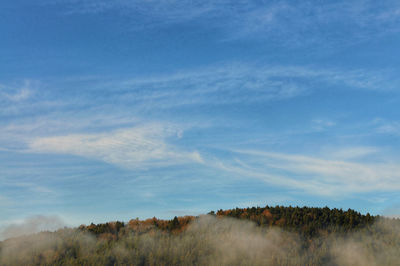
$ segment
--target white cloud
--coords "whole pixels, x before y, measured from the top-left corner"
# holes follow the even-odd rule
[[[357,159],[370,155],[375,154],[379,151],[376,147],[369,147],[362,146],[358,147],[350,147],[338,149],[335,149],[324,151],[329,154],[330,157],[340,160]]]
[[[155,123],[132,128],[116,130],[108,133],[84,134],[74,134],[62,136],[35,138],[29,142],[29,152],[35,152],[54,153],[75,155],[105,161],[105,162],[129,168],[142,168],[158,166],[164,166],[187,163],[201,163],[202,159],[199,153],[195,151],[191,152],[183,151],[172,145],[168,144],[167,139],[173,137],[178,138],[182,134],[181,130],[171,125],[159,124]]]
[[[15,102],[27,99],[31,94],[31,91],[29,89],[25,88],[21,89],[14,94],[5,94],[4,96],[10,100]]]
[[[70,87],[76,87],[76,91],[53,89],[56,85],[49,84],[40,89],[42,93],[30,99],[28,104],[23,101],[18,104],[14,102],[8,103],[0,110],[0,114],[7,108],[16,108],[23,113],[13,112],[11,121],[6,120],[0,123],[0,149],[23,149],[27,141],[37,148],[49,149],[50,143],[60,140],[67,146],[78,143],[85,138],[88,143],[91,135],[80,134],[84,132],[108,132],[117,128],[126,128],[130,125],[144,121],[149,121],[148,115],[169,109],[188,108],[195,112],[194,106],[205,105],[220,105],[237,104],[241,105],[283,100],[313,93],[321,89],[390,90],[397,84],[396,80],[390,79],[388,73],[359,70],[351,70],[323,69],[312,67],[290,66],[264,66],[241,63],[231,63],[172,73],[168,75],[156,75],[142,78],[124,79],[114,79],[110,77],[103,79],[91,79],[90,88],[82,87],[79,80]],[[312,123],[313,129],[324,130],[333,127],[336,122],[326,119],[315,119]],[[396,124],[378,129],[382,132],[394,131]],[[84,152],[68,150],[68,153],[84,155]],[[51,150],[61,150],[55,143]],[[111,156],[104,156],[109,161],[114,161]],[[107,142],[107,133],[102,141]],[[65,81],[67,87],[72,84]],[[56,139],[49,136],[61,136]],[[182,134],[177,132],[178,139]],[[32,138],[37,140],[32,143]],[[75,93],[79,88],[79,94]],[[46,141],[46,145],[40,143]]]
[[[15,187],[25,188],[27,190],[35,193],[36,194],[51,194],[56,195],[57,193],[53,190],[47,187],[30,182],[22,182],[16,181],[18,182],[12,182],[7,185],[11,185]]]
[[[235,153],[238,159],[234,162],[220,162],[211,164],[216,168],[234,173],[238,176],[258,178],[272,184],[293,189],[300,190],[313,194],[318,194],[328,196],[335,196],[374,191],[396,191],[400,190],[400,168],[397,164],[389,163],[360,163],[341,160],[324,159],[308,156],[256,151],[252,150],[237,150]]]
[[[3,85],[0,85],[0,100],[2,98],[12,102],[19,102],[28,99],[33,93],[32,89],[31,88],[31,81],[27,80],[25,80],[23,87],[15,88]]]
[[[391,90],[397,82],[388,82],[390,74],[358,70],[350,70],[320,69],[313,67],[289,66],[261,66],[242,63],[227,64],[171,73],[167,76],[154,76],[146,78],[138,78],[121,81],[112,81],[108,84],[101,83],[101,90],[112,93],[110,97],[119,102],[128,102],[136,108],[144,110],[174,108],[197,105],[209,105],[244,104],[287,99],[311,93],[317,90],[335,88],[359,90]],[[325,122],[325,126],[332,126],[334,121],[319,121]]]
[[[190,107],[197,105],[209,105],[248,104],[288,99],[313,93],[319,90],[339,89],[392,91],[399,83],[397,78],[390,73],[383,71],[368,71],[360,69],[344,70],[303,66],[258,65],[240,62],[234,62],[195,69],[173,72],[166,75],[154,75],[146,77],[129,78],[101,77],[91,79],[89,84],[81,82],[81,78],[61,80],[54,84],[42,85],[40,89],[41,93],[29,98],[28,102],[21,100],[28,95],[23,92],[19,95],[15,95],[14,99],[20,99],[20,102],[8,102],[0,111],[0,115],[6,115],[31,117],[38,114],[57,114],[69,120],[78,112],[80,117],[87,118],[88,114],[95,117],[110,117],[109,113],[127,117],[134,111],[138,116],[160,110]],[[58,121],[65,121],[56,117]]]
[[[318,131],[322,131],[327,129],[336,125],[336,123],[330,120],[324,119],[314,119],[310,122],[312,123],[312,128]]]
[[[399,14],[400,5],[395,1],[386,1],[382,2],[370,1],[340,1],[328,2],[306,1],[252,1],[216,0],[212,1],[192,0],[169,0],[165,1],[139,0],[117,0],[113,1],[97,0],[59,0],[50,2],[66,5],[62,10],[68,10],[67,14],[100,14],[108,12],[113,12],[126,20],[126,24],[129,29],[141,30],[154,27],[163,27],[171,25],[193,22],[204,27],[220,29],[225,39],[247,38],[251,36],[257,38],[267,38],[271,42],[278,41],[280,45],[284,44],[293,46],[329,42],[335,41],[337,45],[374,38],[379,35],[398,32]]]
[[[396,135],[400,135],[400,122],[396,121],[389,121],[391,122],[385,121],[381,121],[376,129],[378,133],[385,134]]]

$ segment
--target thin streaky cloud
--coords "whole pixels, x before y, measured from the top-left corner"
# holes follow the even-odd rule
[[[391,135],[399,136],[400,134],[400,122],[398,121],[382,121],[376,120],[375,119],[374,124],[377,124],[376,128],[376,132],[380,134],[384,134]]]
[[[122,0],[116,1],[92,0],[66,0],[46,3],[62,5],[65,14],[102,14],[112,12],[125,19],[127,30],[143,30],[152,28],[173,26],[179,24],[196,23],[203,27],[219,29],[225,36],[222,40],[230,40],[243,39],[251,37],[258,39],[267,39],[291,46],[301,46],[327,42],[333,42],[337,45],[347,43],[352,43],[366,40],[387,34],[398,32],[400,4],[395,1],[382,1],[379,5],[374,1],[340,1],[323,3],[314,1],[242,1],[224,0],[210,1],[186,0],[156,1],[138,0],[128,1]],[[341,31],[333,31],[334,28],[341,28]]]
[[[260,66],[247,64],[234,63],[214,66],[191,70],[175,72],[168,75],[157,75],[128,79],[103,79],[93,80],[90,87],[78,88],[79,93],[69,91],[55,85],[47,84],[48,90],[24,103],[9,102],[5,104],[0,113],[14,117],[12,121],[0,123],[0,148],[20,147],[31,138],[58,136],[68,134],[79,134],[91,132],[99,132],[119,128],[126,128],[145,119],[140,117],[140,113],[150,113],[156,111],[183,108],[190,108],[201,105],[206,106],[219,106],[239,104],[245,104],[249,105],[295,98],[300,96],[309,95],[322,90],[337,89],[353,90],[358,91],[393,92],[398,83],[388,71],[374,72],[363,70],[351,70],[347,71],[331,69],[318,69],[314,67],[288,66]],[[315,118],[312,123],[312,127],[321,131],[335,126],[336,122],[328,119]],[[133,116],[133,109],[137,115]],[[25,118],[28,113],[30,118]],[[118,103],[118,109],[114,103]]]
[[[329,150],[324,151],[329,154],[330,157],[340,160],[358,159],[375,154],[379,153],[380,150],[376,147],[364,146],[361,146],[357,147],[351,147],[343,148],[339,149],[337,148]]]
[[[0,102],[8,101],[12,104],[18,103],[18,102],[26,100],[32,96],[33,95],[32,82],[29,80],[24,80],[23,85],[18,87],[12,86],[7,86],[3,84],[0,84]]]
[[[40,94],[29,93],[29,97],[18,102],[7,100],[0,111],[0,115],[16,117],[29,115],[42,116],[57,112],[61,115],[64,113],[79,112],[85,117],[82,112],[105,113],[115,113],[115,103],[118,103],[118,113],[125,116],[134,109],[137,113],[143,112],[147,113],[158,110],[182,108],[187,108],[199,105],[211,105],[250,104],[283,100],[311,94],[323,90],[335,89],[380,91],[385,92],[394,92],[400,81],[389,71],[371,71],[360,69],[341,70],[308,66],[295,66],[257,65],[235,62],[229,64],[225,64],[169,73],[168,75],[153,75],[133,78],[125,77],[116,78],[112,76],[104,78],[92,79],[89,84],[79,84],[81,77],[76,77],[76,82],[69,78],[60,85],[60,81],[44,81],[40,83]],[[14,98],[22,99],[28,95],[24,93]]]
[[[295,66],[260,66],[241,63],[233,63],[217,66],[208,67],[186,71],[181,71],[162,76],[157,75],[141,78],[112,80],[107,81],[101,80],[80,97],[88,97],[96,91],[109,92],[106,99],[99,99],[99,103],[110,98],[122,102],[135,103],[135,108],[162,108],[167,108],[200,104],[219,105],[217,104],[249,103],[285,99],[303,95],[318,90],[328,89],[334,87],[356,90],[392,91],[399,82],[389,73],[384,71],[374,72],[363,70],[349,70],[345,71],[332,69],[318,69],[313,67]],[[222,92],[225,97],[219,97]]]
[[[5,0],[0,3],[1,58],[0,71],[0,207],[5,221],[17,220],[21,215],[62,213],[64,217],[76,217],[74,223],[130,219],[134,209],[140,215],[166,215],[162,210],[193,210],[204,209],[223,208],[249,202],[250,206],[279,194],[292,199],[284,204],[326,205],[347,208],[378,214],[379,210],[399,201],[400,182],[399,153],[400,119],[399,61],[396,56],[399,45],[400,3],[393,0],[376,1],[368,0],[335,1],[243,0]]]
[[[344,195],[348,195],[352,193],[359,193],[375,191],[395,191],[400,189],[400,170],[399,166],[391,162],[377,163],[367,163],[330,159],[323,159],[311,156],[259,151],[255,150],[236,150],[235,153],[238,159],[233,162],[220,161],[212,165],[224,171],[235,172],[237,176],[258,178],[272,184],[294,189],[300,189],[308,193],[331,196]]]
[[[34,139],[28,144],[29,148],[29,152],[68,154],[101,160],[105,162],[128,168],[137,168],[158,167],[189,163],[201,163],[202,159],[198,152],[194,151],[183,151],[167,143],[166,139],[172,137],[179,138],[180,130],[168,125],[156,124],[151,124],[128,129],[118,130],[108,133],[86,134],[77,134],[53,137],[47,137]]]
[[[337,124],[333,121],[328,119],[314,119],[311,121],[312,127],[313,129],[319,131],[323,131],[335,126]]]
[[[26,190],[39,194],[49,194],[56,195],[57,193],[57,192],[47,187],[30,182],[9,182],[11,183],[6,183],[4,184],[9,185],[15,187],[23,188]]]

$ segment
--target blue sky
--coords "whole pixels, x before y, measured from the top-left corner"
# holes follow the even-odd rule
[[[152,217],[169,218],[175,215],[198,214],[222,208],[274,205],[328,206],[386,215],[399,215],[400,197],[400,74],[400,3],[393,1],[272,1],[122,0],[110,1],[96,0],[18,1],[4,0],[0,5],[0,228],[34,215],[58,215],[69,225]]]

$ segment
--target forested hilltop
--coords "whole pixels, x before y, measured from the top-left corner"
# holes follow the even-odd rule
[[[345,211],[340,209],[300,207],[268,206],[264,207],[240,208],[212,211],[207,215],[175,217],[169,221],[153,218],[145,220],[133,219],[126,223],[117,221],[101,224],[82,225],[74,229],[66,228],[53,232],[45,232],[6,240],[0,243],[0,265],[399,265],[400,243],[400,220],[362,214],[350,209]]]
[[[346,232],[364,228],[372,225],[380,216],[371,216],[368,212],[365,216],[351,209],[344,211],[341,209],[318,208],[300,207],[267,206],[265,207],[239,208],[224,210],[212,211],[207,214],[220,218],[230,217],[254,222],[257,226],[266,227],[276,227],[299,233],[303,236],[308,237],[319,235],[328,232]],[[116,237],[121,230],[131,230],[137,232],[142,232],[157,229],[174,233],[178,233],[184,231],[192,221],[199,217],[191,216],[184,216],[182,217],[176,217],[171,220],[161,220],[154,217],[143,221],[137,219],[129,221],[126,225],[122,222],[115,222],[103,224],[92,224],[88,226],[83,225],[78,228],[81,230],[88,231],[101,237]]]

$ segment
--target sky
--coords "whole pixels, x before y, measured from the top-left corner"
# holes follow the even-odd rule
[[[1,0],[0,8],[0,229],[36,216],[60,217],[67,225],[74,225],[152,217],[169,218],[179,215],[195,215],[219,209],[264,205],[309,206],[351,209],[376,215],[396,216],[400,215],[400,3],[396,1],[353,1],[177,0]]]

